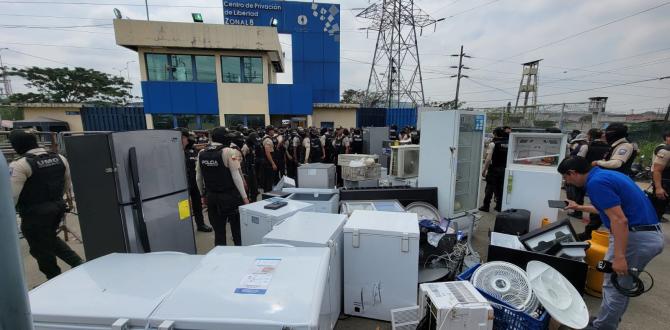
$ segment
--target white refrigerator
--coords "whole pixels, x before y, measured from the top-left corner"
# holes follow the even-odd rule
[[[245,205],[239,206],[240,217],[241,237],[242,245],[247,246],[261,243],[264,236],[271,231],[273,227],[299,211],[314,211],[315,207],[313,204],[292,200],[275,197],[275,198],[268,199]],[[289,204],[276,210],[266,209],[264,207],[275,201],[284,201]]]
[[[278,225],[263,238],[264,243],[270,243],[285,244],[297,247],[325,247],[330,249],[330,255],[328,271],[328,282],[330,293],[330,312],[329,316],[330,322],[330,329],[334,328],[341,312],[342,301],[343,255],[343,227],[348,218],[344,215],[307,212],[299,212]]]
[[[247,246],[243,247],[219,246],[210,251],[201,262],[160,305],[149,318],[149,322],[154,330],[162,325],[166,329],[191,330],[278,330],[282,329],[303,330],[329,329],[330,321],[327,316],[330,302],[327,281],[330,249],[321,247],[307,247]]]
[[[344,227],[344,313],[349,315],[391,321],[391,309],[415,306],[417,301],[419,239],[418,216],[412,213],[369,211],[356,210],[352,214]]]
[[[121,253],[113,253],[95,259],[68,271],[50,280],[30,291],[29,296],[35,329],[109,329],[144,328],[148,318],[154,310],[171,292],[202,260],[203,256],[169,252],[156,252],[143,254]]]
[[[561,200],[561,193],[562,177],[557,171],[558,164],[565,158],[567,138],[565,134],[557,133],[510,133],[506,173],[504,182],[503,195],[503,210],[515,208],[528,210],[531,214],[529,230],[540,228],[542,218],[547,217],[553,222],[558,220],[558,209],[548,207],[548,200]]]
[[[462,110],[442,110],[438,108],[428,108],[424,107],[419,109],[421,132],[421,139],[419,159],[418,187],[438,187],[438,208],[441,215],[450,219],[462,217],[468,212],[477,210],[479,201],[483,147],[486,118],[485,113]]]

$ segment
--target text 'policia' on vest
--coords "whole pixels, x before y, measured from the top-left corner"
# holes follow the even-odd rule
[[[229,170],[223,163],[223,152],[224,146],[221,145],[217,146],[210,146],[201,152],[199,158],[200,167],[204,179],[205,187],[208,192],[222,193],[229,192],[236,192],[237,190]]]

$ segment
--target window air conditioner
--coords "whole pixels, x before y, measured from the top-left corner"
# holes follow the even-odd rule
[[[419,166],[419,145],[403,145],[401,146],[392,146],[391,153],[390,174],[398,178],[409,178],[418,176]]]
[[[470,282],[464,281],[455,281],[453,282],[429,283],[420,285],[420,293],[419,310],[421,314],[421,320],[420,325],[427,325],[424,329],[439,330],[492,330],[494,314],[490,304],[475,288]]]

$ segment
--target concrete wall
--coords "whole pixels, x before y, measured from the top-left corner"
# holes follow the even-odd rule
[[[359,105],[333,105],[331,106],[327,105],[315,104],[313,109],[312,120],[312,125],[316,127],[320,127],[322,122],[333,122],[335,127],[342,127],[347,128],[356,127],[356,113]]]
[[[68,123],[71,131],[84,131],[81,116],[79,113],[81,108],[81,104],[29,104],[31,105],[20,106],[23,110],[25,120],[33,120],[41,117],[64,121]],[[76,113],[78,114],[66,114],[69,113]]]

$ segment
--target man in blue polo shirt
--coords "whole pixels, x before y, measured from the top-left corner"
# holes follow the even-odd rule
[[[558,168],[566,183],[585,188],[593,206],[579,205],[570,200],[566,209],[599,214],[604,224],[611,232],[606,260],[611,261],[613,271],[619,275],[618,281],[622,287],[632,287],[631,277],[627,275],[630,268],[641,270],[657,255],[663,251],[664,239],[654,208],[646,195],[629,177],[619,172],[596,167],[592,168],[583,157],[570,157],[562,161]],[[610,276],[606,274],[603,284],[603,296],[600,311],[591,328],[596,329],[616,329],[628,305],[629,298],[613,287]]]

